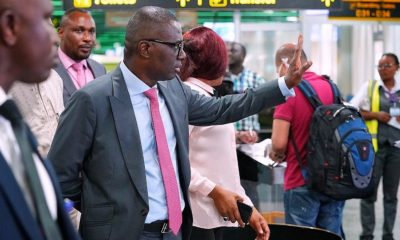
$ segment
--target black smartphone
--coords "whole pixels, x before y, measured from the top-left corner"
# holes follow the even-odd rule
[[[246,204],[239,201],[237,201],[237,204],[238,208],[242,221],[246,224],[250,223],[249,222],[250,217],[252,213],[253,209],[252,207]]]

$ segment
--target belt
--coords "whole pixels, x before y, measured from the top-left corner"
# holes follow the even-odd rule
[[[159,220],[151,223],[145,224],[143,230],[147,232],[151,232],[166,233],[170,231],[169,229],[168,220]]]

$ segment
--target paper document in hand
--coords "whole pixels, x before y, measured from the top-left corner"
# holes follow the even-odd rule
[[[271,144],[271,140],[270,139],[266,139],[258,143],[250,144],[240,144],[238,145],[238,149],[245,153],[247,155],[253,158],[256,157],[264,157],[265,152],[267,144]]]

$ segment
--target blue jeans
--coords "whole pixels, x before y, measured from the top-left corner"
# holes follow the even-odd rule
[[[309,189],[305,185],[291,190],[285,191],[284,196],[285,220],[286,224],[290,224],[306,226],[322,228],[337,234],[342,237],[344,237],[341,230],[342,222],[342,217],[344,205],[344,201],[338,201],[319,193]]]

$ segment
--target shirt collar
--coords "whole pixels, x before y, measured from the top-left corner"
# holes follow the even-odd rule
[[[132,96],[132,95],[136,95],[141,94],[146,91],[150,89],[151,88],[147,85],[134,74],[130,71],[124,63],[125,62],[121,61],[120,66],[124,79],[125,82],[127,86],[129,94]]]
[[[388,90],[381,79],[377,80],[378,86],[380,86],[385,90],[392,93],[395,92],[400,91],[400,84],[399,80],[395,77],[395,84],[393,88],[392,87],[391,91]]]
[[[242,71],[237,74],[235,74],[231,72],[231,76],[235,77],[236,78],[237,78],[249,70],[245,67],[243,67]]]
[[[58,55],[62,64],[63,64],[66,69],[68,69],[75,63],[82,63],[86,70],[88,67],[86,59],[84,59],[80,61],[75,61],[67,55],[60,49],[62,48],[58,48]]]
[[[207,92],[212,95],[214,94],[214,88],[200,80],[196,78],[190,77],[186,80],[186,81],[191,83],[199,87]]]

